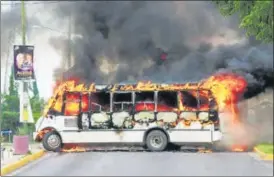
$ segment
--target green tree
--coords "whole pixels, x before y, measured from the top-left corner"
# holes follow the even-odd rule
[[[32,110],[33,116],[35,123],[38,120],[41,115],[43,109],[42,109],[45,103],[46,102],[42,99],[38,97],[40,96],[35,96],[30,99]]]
[[[243,1],[239,1],[231,0],[221,1],[213,0],[214,2],[217,6],[220,12],[223,16],[230,16],[234,14],[238,15],[240,19],[240,23],[239,27],[245,29],[247,36],[255,36],[257,40],[260,40],[266,43],[272,43],[273,41],[273,1],[267,0],[261,1],[257,0]]]
[[[18,89],[14,82],[14,78],[13,71],[9,79],[9,92],[6,94],[1,95],[1,110],[2,108],[1,115],[1,129],[10,129],[14,132],[16,132],[18,127],[19,120],[20,114],[20,100],[18,94]],[[37,119],[41,116],[41,110],[44,105],[44,100],[40,98],[38,94],[35,95],[35,96],[30,99],[30,101],[32,109],[33,117],[36,123]],[[27,126],[32,129],[32,126]]]
[[[18,89],[15,85],[14,82],[14,78],[13,71],[9,79],[9,93],[7,94],[3,94],[1,100],[1,110],[2,108],[1,115],[1,129],[10,129],[14,131],[15,133],[19,118],[20,114],[19,113],[19,102]]]

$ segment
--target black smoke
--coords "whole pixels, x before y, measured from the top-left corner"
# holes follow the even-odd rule
[[[20,11],[13,9],[12,9],[2,12],[1,13],[1,61],[9,55],[11,47],[14,43],[14,38],[15,38],[14,34],[19,32],[21,26]]]
[[[264,45],[252,38],[247,39],[243,30],[238,28],[239,24],[237,15],[226,18],[222,17],[212,2],[185,1],[155,2],[129,2],[107,1],[93,2],[84,1],[75,3],[63,3],[57,6],[55,10],[57,16],[64,21],[70,16],[73,20],[73,33],[82,36],[73,40],[73,54],[75,58],[75,65],[64,74],[68,77],[72,76],[78,77],[88,82],[105,83],[130,82],[135,82],[138,80],[152,80],[156,82],[180,82],[197,81],[218,72],[235,72],[244,76],[247,80],[249,84],[245,97],[252,97],[263,91],[267,87],[273,87],[273,44]],[[163,64],[158,64],[159,49],[167,52],[168,56],[167,61]],[[51,39],[52,44],[61,40],[58,39]],[[237,42],[228,43],[233,40]]]
[[[15,39],[17,38],[17,37],[22,35],[21,14],[20,7],[21,7],[19,3],[17,3],[14,6],[10,5],[12,3],[8,3],[9,5],[8,9],[1,12],[1,62],[4,59],[8,58],[14,44],[18,45],[18,41],[17,44]],[[31,25],[35,24],[39,26],[39,20],[34,16],[27,16],[26,26],[27,30],[30,34],[32,30]],[[1,10],[2,10],[3,7],[7,7],[7,3],[4,4],[6,5],[1,6]],[[27,36],[28,38],[28,33]]]

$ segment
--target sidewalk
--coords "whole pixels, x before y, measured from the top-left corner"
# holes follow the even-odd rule
[[[1,154],[1,168],[5,167],[5,166],[13,163],[19,160],[29,154],[23,155],[13,155],[12,146],[12,144],[4,143],[2,143],[1,146],[1,148],[5,147],[5,151]],[[35,153],[43,149],[42,145],[39,142],[39,144],[37,143],[33,143],[35,144],[30,144],[30,151],[31,153]]]

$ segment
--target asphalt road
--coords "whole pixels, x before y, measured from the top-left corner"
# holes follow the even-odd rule
[[[197,153],[175,152],[164,152],[160,153],[146,152],[85,152],[83,153],[62,153],[64,154],[50,153],[43,158],[19,170],[11,175],[16,176],[68,176],[104,176],[138,176],[183,176],[187,175],[206,176],[224,175],[243,176],[249,175],[254,176],[273,176],[273,162],[265,162],[258,159],[255,154],[251,153]]]

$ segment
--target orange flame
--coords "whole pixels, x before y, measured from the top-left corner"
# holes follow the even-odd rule
[[[68,152],[66,153],[75,152],[85,152],[88,150],[84,147],[76,144],[66,144],[61,151],[62,152]]]
[[[240,120],[239,113],[240,115],[239,109],[237,105],[239,99],[245,90],[247,85],[247,84],[246,80],[242,77],[235,74],[222,74],[211,77],[204,84],[211,87],[211,91],[213,92],[214,96],[217,100],[220,111],[229,112],[231,113],[231,120],[230,124],[225,126],[228,126],[231,132],[235,131],[236,129],[241,128],[242,131],[236,136],[235,137],[235,133],[231,133],[231,135],[234,134],[234,144],[230,147],[232,151],[239,151],[241,152],[247,150],[247,147],[242,140],[239,140],[241,136],[243,136],[246,132],[243,131],[244,129]],[[241,143],[240,143],[236,141],[241,141]]]
[[[247,150],[248,149],[247,145],[241,144],[234,144],[231,146],[231,150],[235,152],[243,152]]]
[[[232,114],[232,122],[237,123],[239,120],[239,111],[237,105],[236,105],[238,101],[240,96],[242,95],[246,88],[247,84],[246,80],[242,77],[235,74],[229,73],[230,74],[225,73],[227,74],[222,74],[216,75],[211,77],[201,84],[203,86],[202,87],[210,89],[216,99],[220,111],[230,111]]]

